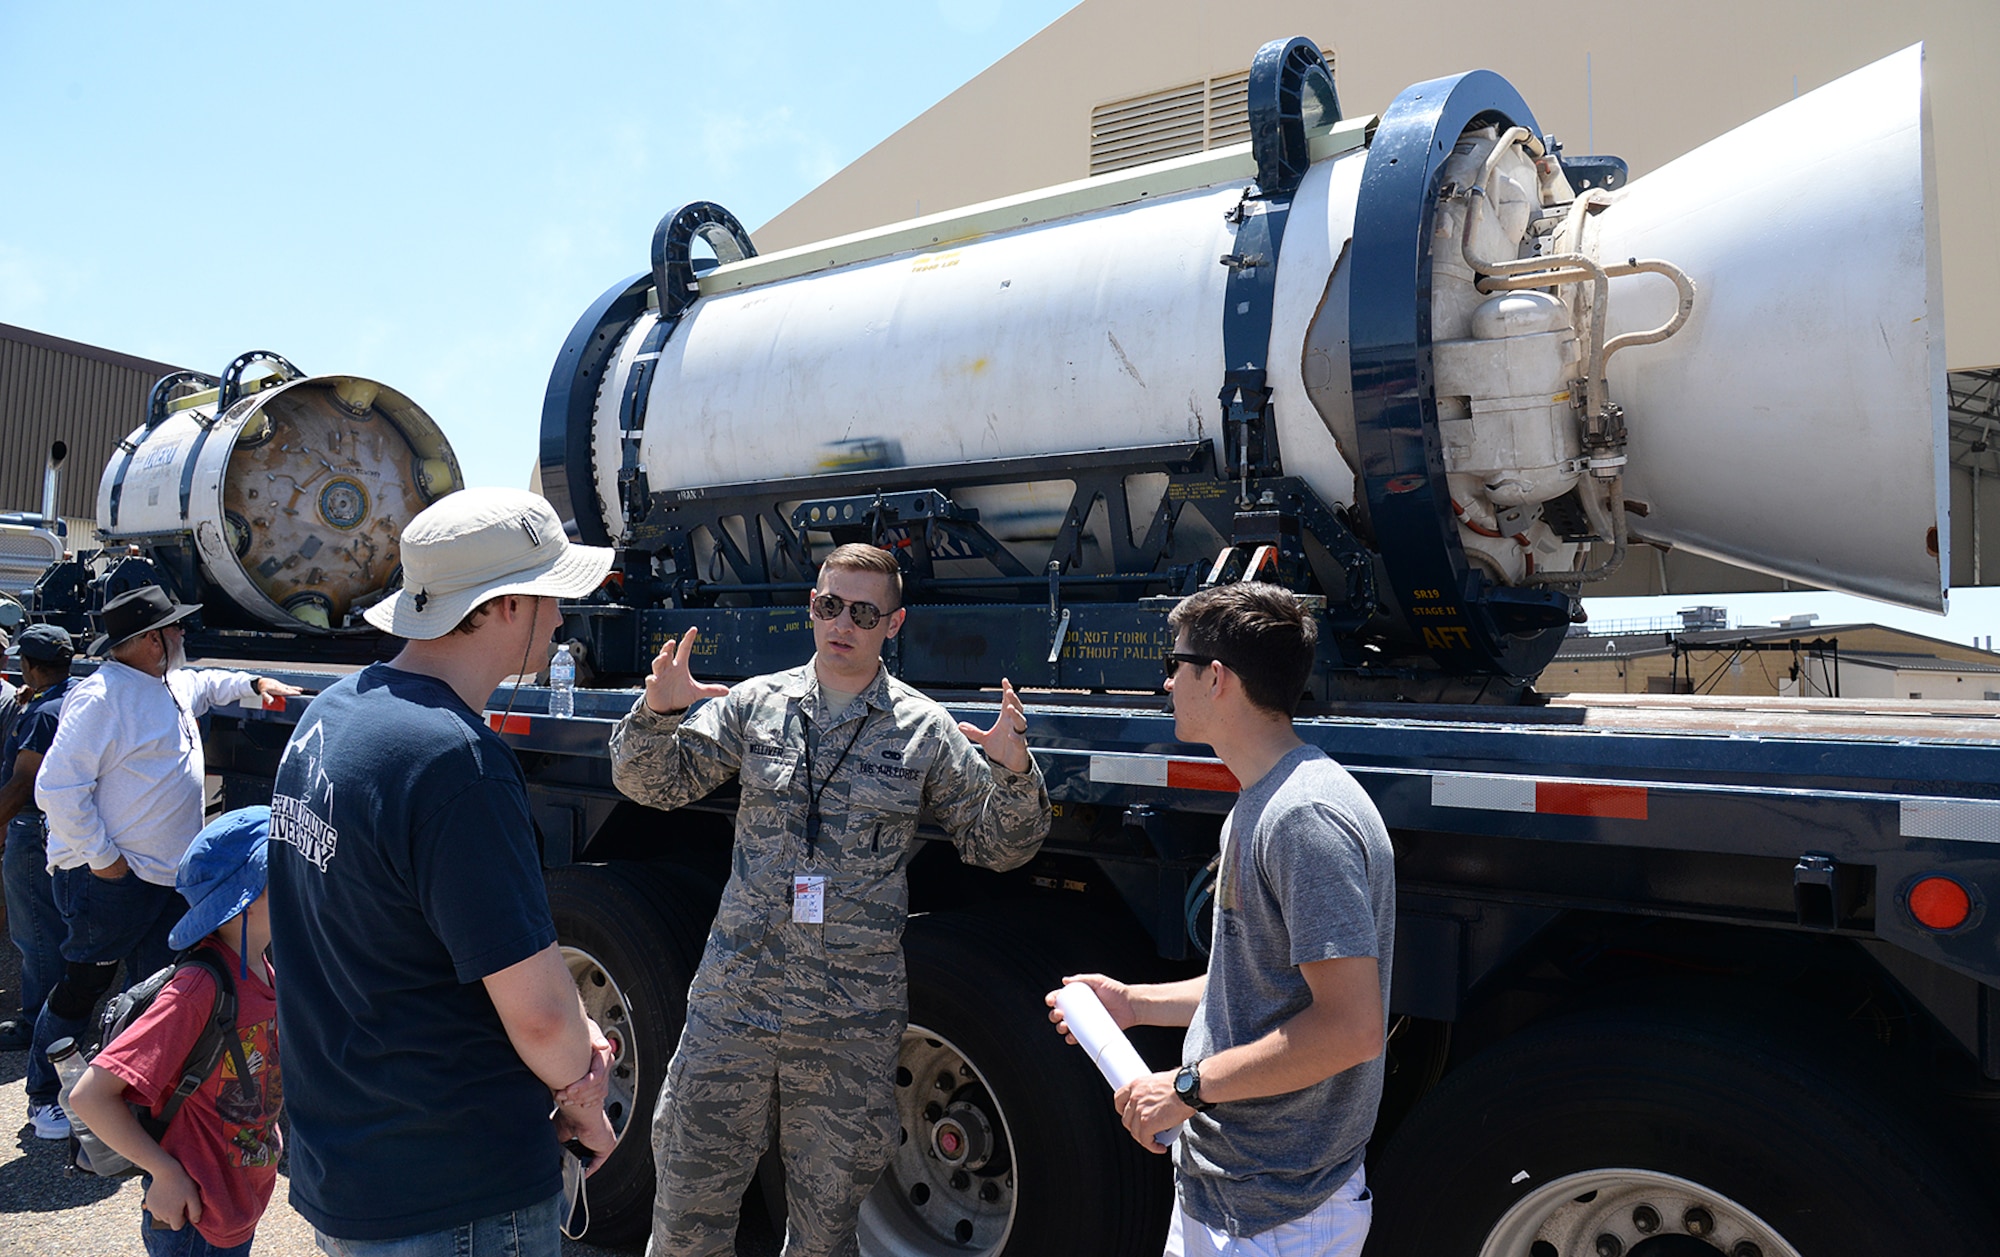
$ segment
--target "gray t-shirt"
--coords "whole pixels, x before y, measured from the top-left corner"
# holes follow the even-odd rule
[[[1261,1038],[1311,1005],[1311,993],[1298,966],[1327,958],[1372,957],[1378,959],[1385,1020],[1394,934],[1394,856],[1384,825],[1371,800],[1349,773],[1315,747],[1300,747],[1242,793],[1224,828],[1207,983],[1184,1042],[1184,1064]],[[1337,1191],[1361,1164],[1380,1100],[1384,1066],[1381,1056],[1300,1091],[1218,1105],[1189,1119],[1175,1152],[1180,1200],[1191,1217],[1240,1237],[1254,1235],[1309,1213]]]

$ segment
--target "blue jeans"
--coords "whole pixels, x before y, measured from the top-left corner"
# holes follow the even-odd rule
[[[524,1209],[500,1213],[427,1234],[388,1240],[343,1240],[315,1230],[315,1238],[322,1251],[334,1257],[559,1257],[562,1195],[558,1193],[542,1202]]]
[[[0,857],[0,875],[4,875],[9,937],[22,956],[21,1000],[22,1019],[31,1021],[37,1016],[49,992],[62,975],[64,963],[60,949],[66,931],[54,902],[51,880],[46,870],[46,822],[39,812],[24,809],[7,824],[4,857]]]
[[[145,882],[129,871],[118,879],[108,881],[82,866],[57,870],[52,876],[53,899],[66,928],[60,951],[67,965],[107,965],[125,961],[127,985],[151,975],[174,958],[166,938],[187,907],[174,888]],[[59,1090],[59,1080],[45,1056],[50,1043],[69,1036],[87,1046],[93,1029],[88,1008],[75,1015],[61,1015],[51,1004],[58,1001],[45,1001],[38,1014],[26,1072],[26,1093],[30,1105],[53,1101]]]
[[[180,1230],[154,1229],[152,1215],[142,1208],[141,1237],[146,1257],[248,1257],[254,1238],[235,1246],[224,1248],[215,1246],[205,1239],[194,1226],[184,1225]]]

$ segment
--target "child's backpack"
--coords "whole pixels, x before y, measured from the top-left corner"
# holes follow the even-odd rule
[[[206,970],[215,981],[214,1005],[199,1037],[181,1067],[179,1083],[165,1100],[158,1118],[145,1105],[128,1105],[149,1135],[159,1141],[185,1102],[216,1071],[225,1050],[234,1058],[240,1078],[250,1076],[237,1032],[237,1005],[233,979],[221,957],[208,948],[197,946],[177,957],[175,961],[110,1000],[101,1014],[96,1041],[85,1055],[93,1058],[147,1011],[174,976],[189,966]],[[71,1135],[71,1167],[105,1177],[127,1177],[144,1171],[91,1134]]]

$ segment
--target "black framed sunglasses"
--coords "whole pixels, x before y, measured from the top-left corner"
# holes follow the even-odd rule
[[[888,612],[869,602],[861,601],[849,601],[830,593],[823,593],[812,598],[809,604],[810,612],[815,618],[826,621],[837,620],[844,609],[848,612],[856,628],[866,630],[874,628]]]
[[[1167,651],[1162,659],[1164,674],[1167,679],[1173,678],[1180,664],[1185,663],[1200,668],[1220,661],[1217,657],[1178,651]]]

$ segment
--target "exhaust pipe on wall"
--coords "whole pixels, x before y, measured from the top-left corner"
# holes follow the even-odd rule
[[[57,513],[57,495],[59,484],[59,466],[67,456],[68,450],[65,442],[58,440],[50,447],[45,468],[42,508],[41,512],[45,525],[53,526],[59,517]]]

